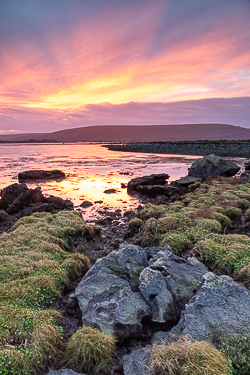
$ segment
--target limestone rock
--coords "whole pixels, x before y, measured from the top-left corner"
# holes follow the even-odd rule
[[[241,169],[236,164],[229,160],[220,157],[213,154],[211,154],[195,161],[189,169],[188,175],[194,177],[198,177],[204,179],[208,177],[227,176],[233,176]]]

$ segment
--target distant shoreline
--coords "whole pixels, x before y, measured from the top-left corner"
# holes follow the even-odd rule
[[[202,156],[211,154],[215,154],[219,156],[237,157],[241,157],[250,158],[250,140],[244,140],[230,141],[226,140],[216,141],[211,141],[203,140],[201,141],[189,141],[167,142],[140,142],[136,143],[116,144],[107,144],[103,146],[113,151],[135,152],[144,153],[174,154],[185,155],[195,155]]]

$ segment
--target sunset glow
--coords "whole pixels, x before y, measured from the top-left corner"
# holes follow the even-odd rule
[[[227,0],[203,2],[196,1],[146,0],[131,1],[95,0],[90,3],[77,0],[69,1],[36,1],[26,0],[21,3],[16,0],[12,0],[0,5],[0,129],[5,133],[12,131],[29,132],[53,131],[65,128],[97,124],[156,123],[168,124],[181,122],[180,109],[175,118],[169,115],[169,110],[174,111],[172,103],[187,102],[186,107],[190,105],[190,101],[197,101],[195,106],[198,112],[193,112],[193,118],[187,117],[186,124],[197,117],[197,122],[201,121],[199,112],[203,107],[202,99],[217,99],[220,116],[218,121],[228,122],[226,105],[221,112],[221,99],[226,98],[240,100],[236,98],[250,98],[250,22],[250,2],[246,0]],[[249,114],[249,106],[242,101],[241,116],[235,125],[245,125]],[[154,121],[152,113],[157,112],[158,104],[166,104],[162,118],[156,116]],[[131,103],[138,103],[144,106],[144,117],[139,108],[130,113]],[[211,109],[207,108],[202,117],[210,119]],[[124,104],[128,110],[124,117]],[[150,110],[151,116],[145,115]]]

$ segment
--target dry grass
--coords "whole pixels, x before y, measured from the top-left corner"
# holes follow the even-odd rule
[[[151,362],[149,368],[151,374],[158,375],[229,375],[230,373],[229,361],[215,348],[210,344],[206,342],[194,341],[190,340],[187,336],[185,336],[176,342],[169,345],[153,345],[151,353]]]
[[[67,345],[66,352],[66,357],[68,364],[75,369],[81,371],[93,372],[95,375],[101,371],[106,371],[109,363],[112,357],[112,355],[115,349],[115,341],[114,337],[110,335],[106,335],[98,330],[94,328],[90,327],[83,327],[76,332],[70,339]]]

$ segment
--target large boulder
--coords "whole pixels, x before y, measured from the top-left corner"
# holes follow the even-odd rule
[[[169,247],[160,248],[156,247],[143,249],[138,246],[130,245],[119,251],[114,251],[104,258],[99,259],[78,285],[75,292],[82,314],[83,325],[90,325],[98,327],[105,333],[113,334],[121,338],[125,338],[129,336],[140,336],[142,329],[142,318],[147,317],[158,323],[175,321],[179,318],[181,310],[183,310],[186,302],[192,297],[194,291],[198,286],[207,270],[205,266],[195,259],[191,258],[187,261],[174,255]]]
[[[154,174],[147,176],[139,177],[131,179],[128,183],[127,188],[128,193],[133,192],[138,192],[138,190],[141,186],[150,185],[164,185],[166,184],[166,180],[170,177],[168,174],[162,173],[164,174]]]
[[[50,180],[61,180],[65,178],[66,177],[65,173],[59,170],[52,170],[48,171],[44,170],[31,170],[27,171],[21,172],[18,174],[18,178],[19,182],[26,181],[34,181],[41,180],[45,181]]]
[[[211,154],[195,161],[189,169],[188,171],[188,175],[193,177],[197,177],[203,179],[210,177],[225,176],[233,176],[241,169],[236,164],[229,160],[220,157],[213,154]]]
[[[197,292],[191,299],[182,312],[178,324],[167,333],[163,333],[156,338],[157,343],[165,342],[167,344],[177,340],[184,335],[189,335],[193,340],[207,341],[218,347],[220,337],[226,334],[249,334],[250,326],[250,291],[241,285],[235,282],[228,276],[217,276],[211,272],[204,275],[203,280]],[[124,375],[150,375],[147,369],[150,361],[150,346],[133,352],[128,356],[124,356]]]

